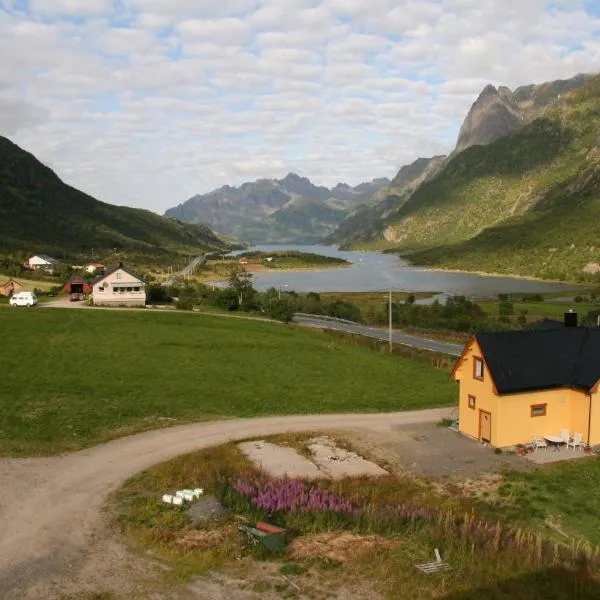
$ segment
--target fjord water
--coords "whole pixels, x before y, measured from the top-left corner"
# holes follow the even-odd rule
[[[334,246],[310,245],[258,245],[250,249],[268,252],[295,250],[346,259],[353,264],[348,268],[329,268],[312,271],[274,271],[255,273],[255,287],[260,290],[272,287],[281,287],[299,292],[325,292],[330,291],[339,292],[384,290],[390,288],[399,291],[434,291],[448,295],[461,295],[481,297],[495,296],[500,293],[544,293],[565,291],[575,286],[565,284],[507,277],[484,276],[475,274],[446,272],[426,269],[411,265],[396,255],[373,252],[355,252],[343,251]]]

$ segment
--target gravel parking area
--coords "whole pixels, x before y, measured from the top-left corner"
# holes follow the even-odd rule
[[[410,471],[429,479],[441,481],[470,479],[480,475],[498,472],[504,468],[519,470],[530,470],[536,467],[529,461],[516,455],[496,454],[493,449],[466,437],[454,430],[430,423],[424,424],[393,426],[387,431],[374,434],[364,429],[350,438],[359,451],[366,453],[375,460],[388,464],[395,471]]]

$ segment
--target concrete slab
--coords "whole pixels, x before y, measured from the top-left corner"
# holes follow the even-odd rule
[[[526,459],[536,464],[548,464],[570,460],[595,457],[595,453],[576,449],[574,452],[572,448],[568,449],[562,445],[559,449],[548,448],[546,449],[539,449],[525,455]]]
[[[328,476],[323,472],[312,462],[298,453],[295,449],[270,443],[263,440],[259,440],[237,444],[241,451],[260,468],[273,477],[285,477],[283,476],[302,478],[325,478]]]
[[[374,463],[363,458],[356,453],[338,447],[334,440],[326,436],[322,436],[311,440],[308,447],[312,455],[313,459],[321,471],[325,472],[331,479],[341,479],[347,477],[370,476],[383,476],[389,474],[386,470]]]

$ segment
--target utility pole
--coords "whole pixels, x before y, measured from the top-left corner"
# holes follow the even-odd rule
[[[389,347],[390,353],[391,355],[393,351],[392,334],[392,289],[390,285],[389,292],[389,299],[388,303],[389,307]]]

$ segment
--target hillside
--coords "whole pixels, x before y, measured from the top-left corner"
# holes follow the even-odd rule
[[[399,218],[398,214],[412,194],[420,185],[435,178],[459,154],[472,146],[489,144],[522,128],[544,113],[557,102],[562,94],[582,86],[591,79],[592,75],[578,75],[569,79],[519,87],[513,91],[503,86],[497,88],[491,85],[486,86],[471,107],[461,127],[456,147],[448,157],[435,157],[431,159],[420,159],[402,168],[389,186],[379,191],[367,208],[361,207],[349,216],[334,233],[329,236],[328,240],[346,247],[373,245],[388,247],[396,241],[393,237],[389,239],[391,230],[387,228]]]
[[[583,87],[565,95],[541,117],[512,134],[485,146],[474,146],[457,155],[436,179],[422,185],[400,209],[394,222],[385,230],[385,238],[398,251],[417,263],[447,268],[518,274],[560,279],[581,279],[597,277],[600,267],[600,245],[598,241],[598,222],[600,218],[600,77],[596,77]]]
[[[205,249],[223,249],[227,245],[204,225],[189,225],[159,216],[149,211],[125,207],[119,207],[101,202],[82,192],[63,183],[56,174],[33,156],[5,138],[0,136],[0,253],[44,252],[57,257],[87,255],[93,247],[96,254],[117,248],[131,256],[158,256],[169,253],[198,253]]]
[[[350,245],[364,243],[380,236],[385,225],[392,222],[396,213],[403,205],[414,191],[424,182],[434,177],[444,166],[446,156],[437,156],[432,158],[420,158],[409,165],[403,166],[389,185],[380,189],[368,204],[362,204],[352,211],[339,225],[337,229],[326,237],[326,243]]]
[[[225,186],[206,194],[196,196],[174,208],[168,210],[165,214],[190,223],[202,221],[218,232],[256,243],[264,242],[281,243],[308,243],[317,241],[335,230],[349,212],[363,202],[367,201],[380,189],[390,183],[388,179],[378,179],[354,187],[341,183],[330,189],[312,184],[309,179],[291,173],[282,179],[264,179],[245,183],[238,187]]]

